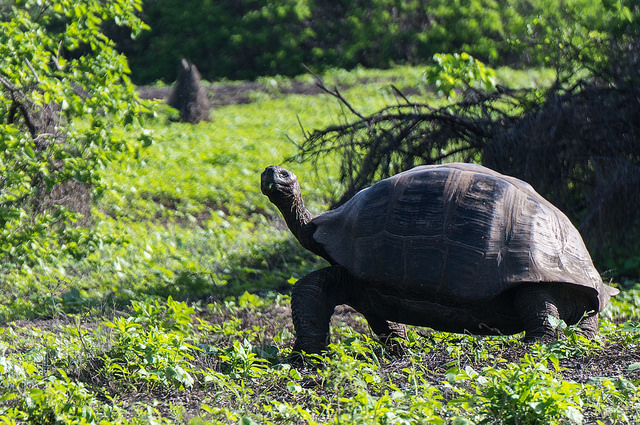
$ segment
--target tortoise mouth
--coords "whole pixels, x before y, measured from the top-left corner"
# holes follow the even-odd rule
[[[262,193],[268,196],[274,194],[280,193],[284,194],[292,192],[293,181],[291,177],[292,175],[285,170],[274,166],[270,166],[265,169],[261,176],[261,189]]]
[[[273,181],[263,181],[261,185],[261,189],[262,193],[270,198],[277,197],[286,196],[284,197],[292,196],[293,192],[294,192],[290,184]]]
[[[272,181],[267,181],[263,180],[261,186],[261,190],[264,195],[269,195],[276,192],[281,191],[282,187],[282,185],[276,182]]]

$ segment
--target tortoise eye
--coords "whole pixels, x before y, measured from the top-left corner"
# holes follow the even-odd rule
[[[286,171],[282,171],[281,175],[282,175],[283,178],[287,178],[289,177],[289,173]]]

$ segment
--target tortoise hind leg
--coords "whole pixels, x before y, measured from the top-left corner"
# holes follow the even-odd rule
[[[373,332],[382,343],[391,348],[392,352],[400,354],[403,350],[403,347],[395,342],[394,339],[407,340],[405,326],[399,323],[388,321],[383,318],[368,311],[366,312],[362,312],[370,327]]]
[[[549,315],[560,318],[556,301],[548,290],[544,285],[537,284],[533,285],[524,285],[515,292],[513,300],[516,310],[520,316],[525,332],[524,342],[532,342],[537,340],[550,341],[558,339],[558,335],[556,330],[552,326],[548,319]]]
[[[525,332],[525,341],[529,341],[542,339],[546,341],[555,340],[563,336],[559,330],[555,330],[548,321],[550,315],[563,320],[568,325],[578,324],[580,334],[589,339],[593,339],[596,335],[598,328],[598,316],[588,294],[578,291],[568,291],[566,286],[562,284],[547,283],[541,284],[524,285],[515,292],[513,301],[516,309],[520,316]]]
[[[334,266],[312,272],[297,281],[292,290],[291,298],[292,318],[296,334],[296,341],[293,348],[295,352],[319,353],[327,348],[329,340],[329,323],[335,307],[346,302],[345,282],[341,281],[343,273],[339,266]]]
[[[598,329],[599,319],[597,313],[593,313],[584,317],[583,317],[579,323],[579,328],[578,333],[588,339],[594,339],[597,333]]]

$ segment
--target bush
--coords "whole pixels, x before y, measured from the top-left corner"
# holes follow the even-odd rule
[[[197,65],[205,79],[251,79],[265,75],[297,75],[304,71],[303,64],[317,71],[329,68],[352,68],[359,65],[384,69],[394,63],[426,63],[436,54],[464,51],[490,64],[541,64],[548,57],[538,49],[516,41],[534,38],[544,41],[550,33],[550,27],[586,13],[597,25],[594,29],[601,30],[597,19],[600,0],[568,0],[561,3],[549,0],[520,1],[466,0],[398,1],[394,0],[354,1],[281,0],[261,1],[256,0],[207,2],[167,0],[145,0],[143,17],[153,29],[133,43],[123,31],[117,36],[120,49],[130,58],[136,83],[148,83],[157,80],[174,81],[174,64],[186,56]]]
[[[145,25],[134,15],[141,3],[122,0],[93,1],[89,0],[57,0],[45,3],[33,0],[17,0],[3,3],[0,21],[0,169],[3,178],[0,182],[0,254],[3,260],[2,268],[32,264],[60,252],[78,253],[82,244],[87,247],[92,239],[81,230],[68,225],[78,219],[78,213],[89,214],[90,188],[100,190],[98,166],[109,160],[114,152],[134,147],[134,143],[113,128],[124,123],[134,132],[139,129],[138,114],[144,110],[128,77],[129,70],[126,59],[115,51],[113,42],[101,33],[104,21],[115,21],[137,34]]]
[[[130,42],[127,32],[115,32],[120,48],[130,59],[135,78],[139,82],[150,82],[160,79],[172,82],[175,76],[175,65],[185,56],[196,65],[205,78],[210,79],[225,77],[235,79],[246,79],[271,73],[293,74],[301,72],[303,62],[304,21],[309,15],[304,1],[282,0],[270,2],[251,0],[241,2],[229,0],[211,2],[168,0],[147,0],[144,5],[144,18],[151,26],[151,31],[141,36],[138,41]]]

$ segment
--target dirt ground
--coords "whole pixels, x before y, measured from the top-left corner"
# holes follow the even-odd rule
[[[270,89],[264,84],[259,82],[243,81],[244,82],[226,83],[217,83],[206,87],[208,97],[213,108],[233,104],[247,104],[253,101],[252,94],[257,93],[278,93],[283,95],[290,94],[318,94],[323,91],[314,84],[303,83],[299,82],[292,82],[285,87],[279,87]],[[138,88],[140,96],[145,99],[161,99],[166,101],[170,96],[172,87],[160,87],[144,86]]]
[[[276,85],[268,85],[264,82],[252,81],[240,81],[236,82],[205,84],[205,88],[210,102],[213,108],[234,104],[247,104],[253,102],[256,94],[269,94],[274,96],[294,94],[311,95],[315,95],[325,93],[326,92],[315,83],[311,83],[292,80],[288,80],[286,84],[281,85],[276,82]],[[159,87],[152,86],[140,86],[137,90],[143,99],[166,100],[171,96],[172,86]],[[391,85],[393,78],[367,79],[358,80],[358,84],[364,84],[382,81],[388,81]],[[344,85],[337,88],[344,91],[353,85]]]

